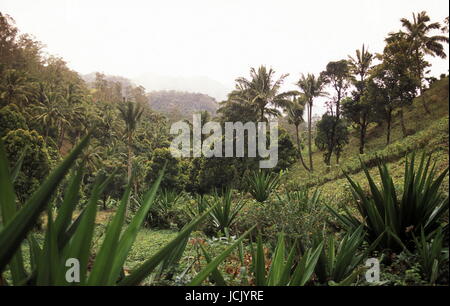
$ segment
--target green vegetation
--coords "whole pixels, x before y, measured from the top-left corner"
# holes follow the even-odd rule
[[[372,53],[364,46],[346,59],[329,62],[320,74],[303,73],[296,83],[298,91],[283,91],[282,86],[287,76],[265,66],[250,69],[250,77],[239,77],[227,100],[217,103],[206,95],[168,91],[151,93],[121,77],[108,77],[99,72],[84,79],[60,58],[43,54],[41,44],[27,35],[20,35],[11,16],[0,15],[0,285],[252,285],[269,286],[448,285],[448,213],[449,77],[443,74],[440,79],[427,77],[427,56],[446,57],[444,44],[448,42],[448,30],[421,12],[413,15],[413,20],[401,19],[402,30],[388,34],[382,53]],[[242,136],[233,135],[231,141],[235,145],[244,138],[244,156],[221,158],[179,158],[171,155],[170,123],[176,120],[191,120],[190,116],[199,111],[202,122],[215,121],[223,128],[226,122],[265,122],[279,120],[282,126],[278,132],[278,164],[272,169],[259,169],[260,157],[249,157],[249,131]],[[374,283],[365,278],[367,258],[380,262],[380,280]],[[319,118],[312,117],[313,109],[320,98],[326,100],[327,111]]]

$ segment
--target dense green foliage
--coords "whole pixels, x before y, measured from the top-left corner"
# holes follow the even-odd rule
[[[274,69],[263,65],[250,69],[249,77],[238,77],[226,100],[219,103],[203,94],[168,91],[152,92],[121,77],[112,77],[99,73],[83,77],[68,67],[63,59],[45,54],[41,43],[30,36],[20,34],[11,17],[0,14],[0,285],[66,285],[66,259],[77,258],[80,264],[80,285],[369,285],[364,276],[367,258],[379,259],[382,278],[378,284],[402,285],[448,284],[448,86],[448,77],[443,75],[440,80],[427,77],[427,56],[446,57],[444,43],[448,43],[447,31],[421,11],[410,20],[401,19],[402,30],[387,35],[382,53],[370,53],[364,45],[353,56],[328,63],[320,74],[303,73],[296,83],[299,91],[282,91],[287,74],[277,75]],[[224,128],[226,122],[278,122],[278,163],[273,169],[259,169],[260,157],[248,157],[249,131],[244,134],[244,157],[176,157],[171,154],[170,124],[180,119],[193,128],[192,114],[199,113],[203,124],[212,120]],[[313,117],[313,108],[322,98],[328,110],[320,117]],[[419,160],[409,153],[417,151],[425,155]],[[233,134],[232,143],[237,144],[238,136]]]

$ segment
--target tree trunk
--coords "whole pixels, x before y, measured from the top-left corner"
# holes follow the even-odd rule
[[[422,90],[422,87],[420,87],[420,93],[421,99],[420,97],[423,106],[427,114],[431,114],[431,111],[429,109],[425,100],[425,97]]]
[[[340,117],[340,107],[341,93],[341,89],[338,90],[338,95],[336,103],[336,117],[338,121]]]
[[[128,184],[131,184],[132,166],[132,150],[131,145],[132,137],[131,133],[129,133],[128,138],[128,152],[127,171],[127,180]],[[125,218],[127,218],[128,214],[128,207],[130,203],[130,197],[128,197],[127,204],[125,208],[125,214],[124,212]]]
[[[309,168],[312,173],[313,171],[312,150],[312,124],[311,120],[312,114],[312,105],[311,101],[308,105],[308,144],[309,162]]]
[[[132,170],[132,162],[131,158],[132,153],[131,144],[131,134],[129,134],[128,137],[128,152],[127,157],[128,161],[127,162],[127,180],[129,184],[131,180]]]
[[[301,149],[299,136],[298,125],[295,125],[296,131],[297,146],[299,153],[299,157],[302,164],[305,169],[309,172],[310,170],[305,163],[304,159],[303,158]]]
[[[386,144],[389,145],[390,143],[391,126],[392,114],[392,110],[390,110],[387,115],[387,140]]]
[[[324,161],[325,163],[328,167],[328,169],[329,169],[331,161],[332,152],[333,151],[329,150],[328,151],[325,155]]]
[[[416,49],[415,54],[416,54],[417,68],[417,76],[419,80],[419,94],[421,97],[421,101],[426,113],[428,114],[432,114],[431,113],[426,104],[423,95],[422,77],[422,73],[420,65],[420,54],[418,49]]]
[[[65,128],[63,124],[61,127],[61,131],[58,143],[58,149],[60,152],[61,154],[61,150],[63,145],[65,133]]]
[[[361,125],[360,126],[360,143],[359,152],[360,154],[364,154],[365,140],[366,130],[367,128],[366,119],[364,118]]]
[[[404,120],[403,108],[401,107],[399,111],[401,124],[402,132],[403,137],[406,137],[407,136],[407,132]]]

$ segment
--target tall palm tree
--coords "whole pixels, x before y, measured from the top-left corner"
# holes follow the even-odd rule
[[[258,112],[260,121],[266,121],[266,115],[278,116],[281,114],[278,107],[285,107],[290,103],[289,98],[294,94],[291,92],[287,92],[279,93],[280,87],[287,76],[287,74],[283,74],[277,79],[275,79],[275,72],[272,68],[268,69],[264,66],[260,66],[257,71],[255,68],[251,68],[250,73],[250,80],[243,77],[236,79],[236,90],[230,94],[230,100],[241,101],[249,104]]]
[[[432,32],[441,30],[441,24],[437,22],[430,23],[430,18],[426,12],[423,11],[416,14],[414,12],[412,21],[405,18],[400,19],[405,32],[400,32],[400,36],[404,37],[410,43],[410,53],[415,60],[416,76],[420,82],[420,95],[423,91],[422,81],[424,76],[423,71],[425,67],[423,59],[423,55],[437,56],[444,59],[447,57],[442,43],[449,43],[449,37],[442,35],[433,35]],[[429,114],[429,110],[423,100],[423,106]]]
[[[60,153],[64,142],[67,127],[74,125],[84,116],[86,111],[83,105],[81,104],[83,97],[78,86],[72,83],[67,86],[64,90],[64,92],[61,97],[62,97],[62,111],[67,120],[66,122],[60,122],[60,130],[58,138],[58,146]],[[69,122],[70,120],[70,124],[66,124]]]
[[[135,131],[143,113],[144,109],[142,105],[131,101],[126,101],[124,97],[124,102],[118,106],[120,114],[125,123],[125,134],[127,141],[127,177],[129,183],[132,175],[132,143],[134,131]]]
[[[292,103],[289,104],[286,110],[287,110],[288,120],[289,124],[294,124],[296,131],[296,138],[299,155],[300,160],[304,168],[308,171],[310,171],[303,158],[301,145],[299,133],[299,128],[300,124],[304,122],[304,112],[305,106],[307,102],[305,95],[300,95],[297,97],[293,97]]]
[[[353,83],[356,88],[354,94],[352,103],[347,103],[347,110],[354,115],[353,117],[357,124],[359,131],[360,148],[359,149],[360,154],[364,154],[365,139],[366,131],[370,120],[368,120],[371,109],[369,104],[363,102],[362,97],[366,88],[367,79],[374,55],[367,51],[363,43],[361,50],[356,49],[356,56],[355,58],[349,55],[349,60],[348,62],[353,79]]]
[[[356,76],[359,76],[359,82],[363,82],[368,73],[369,69],[370,69],[373,58],[373,54],[372,54],[366,50],[364,44],[363,44],[361,50],[357,49],[356,51],[356,55],[357,56],[353,57],[349,55],[349,64],[351,72]]]
[[[307,74],[306,77],[303,73],[297,83],[297,85],[301,90],[305,97],[308,108],[307,112],[308,122],[308,143],[309,163],[309,167],[310,171],[313,171],[312,152],[312,114],[313,102],[316,97],[325,96],[326,94],[323,89],[324,85],[324,81],[321,77],[317,77],[313,74]]]

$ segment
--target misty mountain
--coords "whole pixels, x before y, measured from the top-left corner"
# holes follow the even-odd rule
[[[192,119],[192,114],[201,111],[208,111],[214,116],[218,108],[218,104],[215,99],[205,94],[184,92],[172,90],[168,91],[154,91],[147,94],[150,106],[152,109],[165,114],[172,120],[188,119]]]
[[[170,120],[175,121],[192,118],[192,114],[201,111],[207,111],[214,115],[215,115],[218,108],[218,104],[215,98],[203,93],[177,90],[155,90],[151,91],[148,87],[144,86],[146,90],[149,104],[152,109],[166,115]],[[117,82],[121,84],[124,91],[129,86],[133,87],[143,84],[137,81],[133,81],[124,77],[109,75],[104,75],[104,79],[109,82]],[[89,86],[93,86],[96,78],[96,72],[81,76]],[[174,85],[179,88],[182,83],[180,79],[180,83]],[[154,88],[159,86],[153,86]]]
[[[186,77],[166,76],[152,74],[148,73],[132,79],[132,81],[145,87],[147,91],[162,91],[160,90],[168,91],[172,90],[184,92],[189,92],[202,93],[213,97],[218,101],[224,101],[231,89],[219,82],[207,77],[201,76]]]
[[[129,86],[136,86],[136,84],[129,79],[121,76],[110,75],[106,75],[105,73],[105,79],[109,82],[117,82],[121,83],[123,88],[125,88]],[[92,73],[81,75],[82,79],[87,83],[91,83],[95,82],[97,72],[92,72]]]

